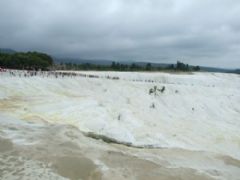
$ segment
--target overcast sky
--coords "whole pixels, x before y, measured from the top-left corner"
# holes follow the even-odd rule
[[[0,48],[10,48],[21,51],[35,50],[45,52],[55,56],[59,56],[80,58],[101,59],[147,61],[163,63],[174,62],[178,60],[195,65],[201,65],[221,67],[240,68],[240,0],[70,0],[0,0]]]

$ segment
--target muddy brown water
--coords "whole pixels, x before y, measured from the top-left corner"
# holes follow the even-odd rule
[[[127,179],[140,180],[190,180],[194,179],[199,180],[222,179],[237,179],[236,174],[240,173],[240,161],[228,156],[222,156],[204,152],[191,151],[180,149],[149,149],[129,147],[121,144],[107,143],[103,141],[87,137],[76,128],[68,125],[55,125],[46,123],[38,124],[35,122],[28,123],[24,122],[23,124],[6,123],[0,123],[0,179],[41,179],[50,179],[91,180],[108,180],[112,179],[119,180]],[[206,164],[206,168],[199,168]]]

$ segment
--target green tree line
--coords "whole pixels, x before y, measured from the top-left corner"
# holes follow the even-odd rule
[[[4,53],[0,53],[0,67],[8,68],[13,69],[28,69],[35,70],[39,69],[46,70],[51,66],[53,65],[53,59],[48,55],[43,53],[35,52],[30,52],[22,53],[24,52],[20,52],[11,54]]]
[[[129,64],[124,64],[117,62],[112,62],[111,65],[99,65],[87,63],[80,64],[72,63],[60,63],[58,67],[57,66],[58,69],[67,70],[90,70],[109,71],[200,71],[200,67],[198,66],[192,66],[183,63],[179,61],[175,64],[172,64],[168,66],[164,67],[160,66],[154,66],[150,63],[148,63],[145,65],[139,65],[135,63]]]
[[[144,65],[140,65],[136,63],[128,64],[121,63],[117,62],[113,62],[109,65],[102,65],[87,63],[80,64],[72,63],[66,63],[54,64],[53,59],[48,55],[43,53],[37,52],[19,52],[10,54],[6,53],[0,53],[0,67],[14,69],[23,69],[36,70],[40,69],[43,70],[47,70],[51,68],[55,69],[64,70],[86,70],[109,71],[199,71],[201,67],[197,66],[191,66],[187,64],[185,64],[179,61],[178,60],[176,64],[172,64],[168,66],[162,66],[152,65],[151,63],[147,63]]]

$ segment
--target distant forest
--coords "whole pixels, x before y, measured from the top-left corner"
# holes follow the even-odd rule
[[[159,66],[154,65],[154,66],[150,63],[146,63],[146,65],[139,65],[135,63],[130,64],[130,65],[117,62],[112,62],[111,65],[100,65],[88,63],[79,64],[73,63],[60,63],[57,67],[58,69],[65,70],[89,70],[108,71],[200,71],[200,67],[198,66],[191,66],[187,64],[185,64],[179,61],[178,60],[176,64],[172,64],[168,66],[164,67],[159,65]]]
[[[159,65],[160,66],[152,65],[151,63],[147,63],[144,65],[139,65],[136,63],[128,64],[130,65],[117,62],[113,62],[108,65],[103,65],[87,63],[78,64],[74,63],[60,63],[58,64],[54,62],[51,56],[43,53],[35,52],[30,52],[22,53],[24,52],[6,53],[0,52],[0,67],[5,68],[15,69],[36,70],[48,70],[52,69],[57,70],[87,70],[110,71],[200,71],[200,66],[192,66],[183,63],[178,60],[176,64],[172,64],[164,67]]]
[[[48,70],[54,63],[53,64],[53,59],[48,55],[43,53],[35,52],[29,52],[25,53],[21,52],[16,52],[18,53],[0,53],[0,67],[4,68],[17,69],[37,70],[40,69],[44,70]]]

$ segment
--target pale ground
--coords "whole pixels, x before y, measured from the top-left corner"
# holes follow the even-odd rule
[[[79,77],[44,77],[40,76],[34,77],[12,77],[5,73],[0,73],[0,179],[138,179],[142,180],[171,179],[240,179],[240,76],[231,74],[211,73],[179,74],[155,73],[88,72],[80,73],[96,75],[103,77],[98,79]],[[117,144],[109,144],[100,140],[93,139],[86,136],[89,131],[102,137],[110,138],[118,143],[129,144],[134,147]],[[149,95],[149,89],[156,86],[160,89],[165,85],[165,91],[156,95]],[[118,76],[120,80],[105,79],[106,75],[111,77]]]

